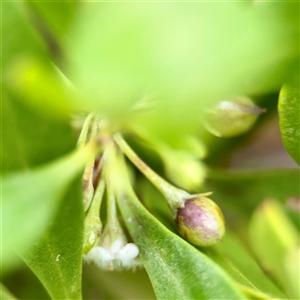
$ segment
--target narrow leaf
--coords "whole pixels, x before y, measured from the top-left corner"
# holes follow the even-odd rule
[[[82,170],[85,163],[95,149],[88,147],[78,151],[76,151],[61,159],[39,168],[39,169],[12,174],[2,179],[2,192],[3,200],[2,204],[3,214],[2,226],[3,232],[3,268],[12,267],[15,261],[15,256],[12,248],[25,250],[29,248],[36,239],[43,231],[51,218],[59,203],[64,197],[66,191],[70,183],[77,174]]]
[[[2,150],[2,157],[1,162],[2,172],[5,173],[24,169],[41,164],[43,164],[65,154],[73,149],[76,143],[75,136],[69,123],[69,120],[59,121],[44,114],[41,114],[39,110],[31,108],[25,105],[18,96],[14,95],[5,88],[2,91],[2,122],[6,129],[1,132]],[[44,103],[39,104],[41,107]]]
[[[272,199],[265,200],[254,214],[249,225],[249,235],[252,248],[261,264],[280,284],[291,298],[299,299],[299,288],[292,290],[295,285],[293,281],[297,282],[298,278],[293,278],[291,282],[286,269],[286,261],[291,254],[297,249],[297,245],[299,238],[297,231],[284,213],[279,203]]]
[[[234,286],[233,282],[226,276],[224,272],[207,257],[203,254],[199,252],[186,242],[166,229],[139,204],[133,202],[133,195],[125,196],[119,198],[122,212],[129,230],[136,244],[139,245],[141,258],[148,273],[158,299],[241,299],[242,297],[238,290]]]
[[[33,271],[41,281],[53,299],[81,299],[81,282],[82,260],[83,224],[82,190],[80,178],[70,186],[64,200],[58,208],[58,212],[51,222],[46,231],[27,253],[21,255],[26,263]]]
[[[279,298],[287,298],[282,292],[265,274],[253,256],[237,237],[228,230],[227,231],[222,241],[214,247],[201,250],[222,267],[241,287],[249,292],[257,293],[267,298]]]

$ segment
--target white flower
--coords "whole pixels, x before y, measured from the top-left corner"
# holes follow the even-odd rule
[[[92,247],[88,253],[83,255],[83,260],[89,263],[94,262],[100,269],[113,271],[114,270],[131,269],[135,270],[137,267],[142,266],[142,264],[138,257],[139,253],[139,248],[133,243],[127,243],[127,240],[123,232],[118,232],[118,234],[112,230],[105,234],[99,245]],[[113,240],[112,237],[116,237]]]

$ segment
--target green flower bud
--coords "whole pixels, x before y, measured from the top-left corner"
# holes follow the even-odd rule
[[[253,104],[253,103],[249,98],[243,97],[239,97],[231,100],[224,100],[220,102],[212,109],[207,112],[206,117],[205,125],[208,131],[214,135],[220,137],[224,138],[237,136],[242,134],[248,131],[252,127],[256,120],[259,114],[263,112],[263,110]]]
[[[100,219],[100,209],[103,196],[105,187],[104,180],[101,180],[99,183],[94,196],[89,210],[85,219],[84,226],[84,234],[83,253],[86,254],[98,241],[101,235],[102,231],[102,223]]]
[[[164,166],[167,177],[172,180],[175,184],[181,188],[191,191],[197,190],[202,184],[204,180],[206,174],[206,170],[204,166],[200,161],[193,158],[188,152],[182,151],[168,151],[163,157]]]
[[[218,206],[211,200],[207,198],[198,196],[199,197],[192,198],[185,201],[184,207],[178,209],[176,219],[176,223],[180,234],[187,240],[193,244],[202,247],[211,246],[215,244],[221,240],[225,232],[225,225],[223,216]]]

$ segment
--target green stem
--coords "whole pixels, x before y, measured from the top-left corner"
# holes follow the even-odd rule
[[[120,133],[114,135],[114,139],[118,145],[124,153],[130,160],[149,180],[162,194],[166,199],[168,203],[174,214],[175,214],[178,208],[184,206],[184,201],[192,196],[185,191],[175,187],[166,181],[156,173],[146,164],[141,160],[138,156],[130,147],[124,139]]]
[[[105,173],[105,177],[107,189],[107,223],[113,224],[117,224],[118,223],[117,216],[116,201],[115,194],[113,188],[113,184],[115,183],[111,182],[114,180],[113,173],[114,164],[115,148],[113,140],[106,145],[104,156],[104,159],[106,164]]]
[[[89,217],[95,217],[100,220],[99,213],[100,215],[100,209],[103,197],[105,187],[105,183],[103,179],[101,179],[96,189],[91,205],[87,215],[87,219]]]
[[[93,179],[95,156],[94,158],[93,156],[87,164],[84,171],[83,178],[83,186],[84,188],[83,195],[84,211],[87,211],[91,203],[94,194]],[[87,126],[92,124],[91,132],[89,141],[90,140],[94,140],[97,135],[98,131],[98,118],[92,114],[90,114],[87,118],[87,123],[83,125],[83,129],[84,133],[86,130],[86,136],[88,131]],[[82,140],[81,143],[83,141],[83,137],[82,136]]]
[[[95,114],[94,113],[90,113],[85,119],[84,123],[81,130],[80,135],[77,142],[77,146],[80,148],[81,148],[86,144],[87,140],[88,133],[90,129],[92,122],[95,116]]]

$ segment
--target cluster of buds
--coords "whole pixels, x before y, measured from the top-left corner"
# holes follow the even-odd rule
[[[225,225],[223,216],[218,206],[208,197],[211,193],[197,194],[191,194],[185,190],[174,186],[162,178],[140,159],[128,144],[120,133],[108,133],[102,120],[95,114],[90,114],[84,122],[78,143],[78,148],[85,144],[91,139],[97,139],[100,143],[101,150],[97,157],[93,157],[86,166],[83,176],[83,205],[86,213],[84,235],[83,257],[86,262],[94,262],[100,269],[109,270],[134,269],[142,265],[139,256],[139,248],[133,243],[129,242],[118,218],[116,199],[116,188],[123,186],[114,183],[113,167],[110,162],[116,149],[124,153],[127,157],[163,195],[172,211],[175,223],[181,236],[194,245],[202,247],[212,246],[221,240],[225,232]],[[186,150],[178,151],[163,143],[155,141],[148,136],[148,140],[161,156],[164,163],[167,175],[179,186],[186,186],[191,189],[200,186],[205,176],[205,170],[200,161],[194,159],[204,154],[201,144],[194,141],[188,141],[194,151]],[[106,192],[107,204],[106,221],[103,232],[100,216],[101,204]],[[182,176],[188,180],[182,181]]]
[[[138,257],[139,253],[139,248],[133,243],[128,243],[127,237],[122,228],[118,218],[115,196],[110,181],[111,174],[104,168],[109,158],[109,146],[112,142],[110,139],[101,137],[101,124],[97,115],[91,114],[85,119],[78,143],[78,148],[87,142],[87,140],[96,138],[104,140],[102,147],[102,151],[97,158],[92,158],[87,164],[83,176],[83,202],[86,213],[84,229],[83,260],[88,263],[93,263],[101,269],[109,271],[127,269],[135,269],[142,265]],[[103,232],[102,230],[103,226],[100,217],[100,211],[105,191],[107,198],[107,218]]]

